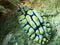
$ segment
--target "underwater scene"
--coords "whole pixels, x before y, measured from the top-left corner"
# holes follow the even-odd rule
[[[0,0],[0,45],[60,45],[60,0]]]

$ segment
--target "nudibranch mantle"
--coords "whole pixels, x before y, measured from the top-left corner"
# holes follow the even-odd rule
[[[48,22],[48,20],[46,16],[42,15],[41,11],[31,7],[25,7],[20,5],[18,5],[18,11],[17,9],[18,15],[17,13],[19,23],[20,23],[22,28],[30,38],[31,39],[36,42],[40,43],[41,44],[46,44],[48,41],[49,43],[49,41],[51,37],[51,30],[52,30],[50,22]],[[30,6],[30,4],[28,5]]]

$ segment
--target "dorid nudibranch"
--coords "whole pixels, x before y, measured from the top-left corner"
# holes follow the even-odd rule
[[[31,39],[36,42],[41,43],[39,44],[44,44],[48,42],[50,40],[51,36],[51,29],[52,31],[51,25],[48,21],[47,17],[41,14],[41,11],[30,6],[32,5],[28,4],[27,3],[24,7],[24,4],[20,5],[22,4],[18,5],[18,9],[20,9],[16,12],[18,12],[17,16],[18,14],[18,18],[20,25],[21,23],[21,26],[26,33],[30,38]]]

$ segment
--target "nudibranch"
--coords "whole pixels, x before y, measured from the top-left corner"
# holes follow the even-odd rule
[[[26,33],[29,37],[31,39],[35,42],[42,44],[44,44],[48,43],[51,38],[51,32],[52,30],[51,25],[46,16],[43,15],[41,11],[32,7],[31,6],[30,4],[26,4],[23,2],[19,4],[18,7],[17,11],[18,13],[17,14],[19,23],[20,23],[22,28]]]

